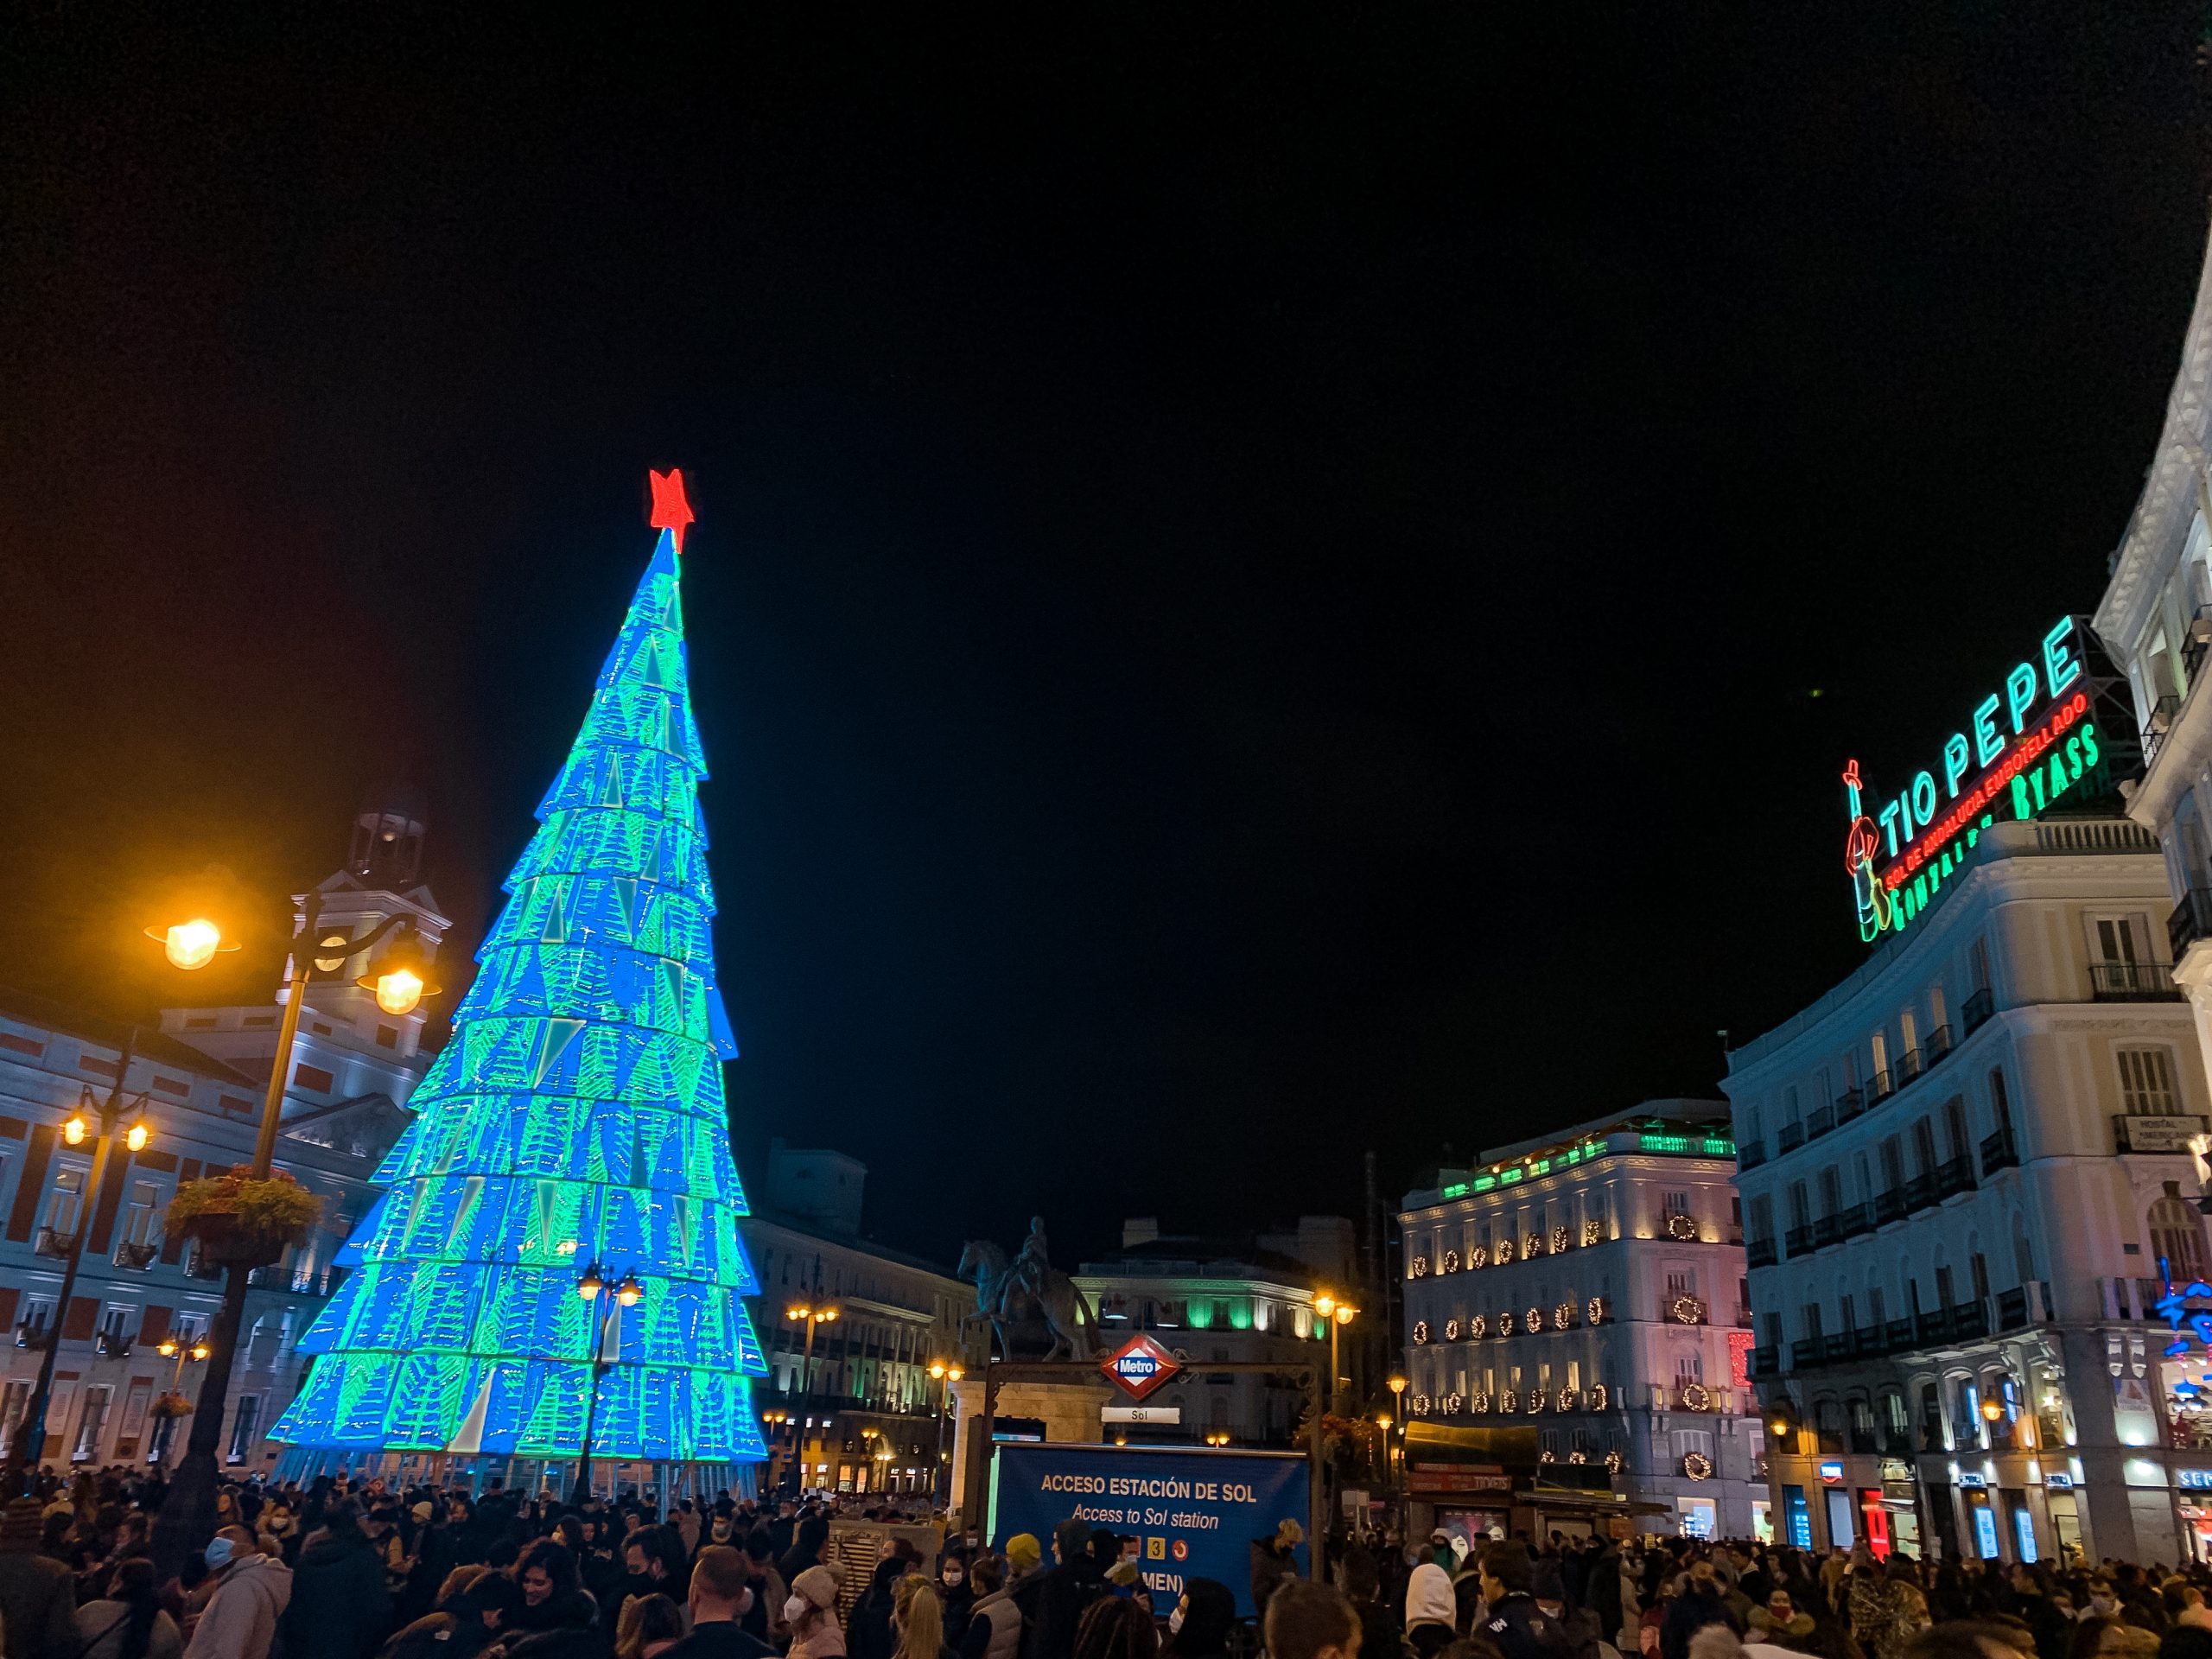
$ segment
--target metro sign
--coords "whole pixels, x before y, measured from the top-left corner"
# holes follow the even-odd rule
[[[1136,1401],[1143,1400],[1185,1369],[1180,1361],[1148,1335],[1141,1332],[1100,1363],[1101,1372]]]

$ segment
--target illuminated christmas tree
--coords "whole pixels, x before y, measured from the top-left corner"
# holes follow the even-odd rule
[[[537,811],[540,827],[504,885],[509,899],[477,955],[480,973],[455,1014],[454,1035],[410,1100],[416,1116],[377,1173],[385,1194],[334,1260],[353,1269],[299,1345],[319,1358],[271,1437],[302,1446],[567,1459],[590,1445],[601,1459],[725,1463],[765,1457],[747,1380],[766,1371],[742,1298],[759,1289],[737,1230],[747,1207],[729,1147],[720,1062],[737,1053],[714,969],[706,830],[696,798],[706,766],[689,697],[677,563],[690,512],[674,474],[653,478],[658,545],[603,668],[574,747]],[[594,1265],[608,1287],[629,1275],[644,1294],[608,1319],[613,1299],[580,1296],[579,1283]]]

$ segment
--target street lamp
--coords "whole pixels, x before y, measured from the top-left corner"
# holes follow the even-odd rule
[[[596,1401],[601,1382],[612,1363],[607,1354],[611,1344],[619,1355],[620,1315],[623,1310],[635,1306],[644,1299],[644,1287],[632,1273],[626,1271],[620,1281],[610,1282],[609,1274],[594,1261],[586,1266],[577,1282],[577,1295],[590,1306],[606,1293],[607,1304],[605,1315],[597,1321],[590,1385],[582,1446],[575,1474],[572,1501],[581,1503],[589,1496]]]
[[[817,1328],[819,1325],[836,1322],[840,1310],[834,1305],[815,1305],[798,1303],[787,1306],[785,1316],[788,1321],[804,1324],[805,1331],[803,1350],[801,1388],[802,1402],[811,1400],[811,1351]],[[804,1431],[797,1434],[797,1447],[803,1459],[804,1441]],[[802,1464],[798,1467],[801,1478],[793,1490],[797,1491],[804,1487],[804,1468]]]
[[[270,1173],[298,1025],[309,983],[335,978],[352,957],[365,955],[397,933],[381,971],[355,982],[371,991],[385,1012],[402,1015],[440,990],[428,977],[411,916],[389,915],[360,937],[322,929],[321,892],[310,887],[302,899],[302,923],[291,939],[290,972],[257,1129],[251,1176],[264,1180]],[[229,1268],[221,1302],[209,1333],[211,1357],[202,1378],[188,1448],[154,1526],[153,1553],[163,1573],[173,1572],[214,1530],[217,1484],[216,1454],[248,1289],[249,1265],[234,1262]],[[145,930],[174,966],[188,972],[206,967],[218,954],[238,949],[213,920],[197,918]]]
[[[195,1341],[188,1347],[173,1335],[161,1342],[156,1350],[161,1356],[175,1359],[170,1394],[181,1395],[181,1374],[187,1362],[201,1363],[209,1357],[210,1350],[205,1343]],[[149,1461],[156,1464],[164,1463],[174,1433],[175,1417],[162,1416]]]
[[[1230,1436],[1228,1431],[1218,1429],[1208,1431],[1205,1437],[1205,1443],[1211,1446],[1225,1446],[1230,1442]]]
[[[928,1376],[944,1382],[943,1407],[940,1416],[937,1478],[933,1482],[933,1493],[943,1503],[949,1504],[949,1468],[946,1464],[945,1440],[946,1427],[953,1413],[953,1387],[964,1375],[962,1366],[956,1363],[936,1359],[928,1367]],[[937,1491],[940,1485],[948,1487],[943,1493]]]
[[[94,1139],[93,1161],[81,1197],[70,1239],[54,1320],[41,1338],[42,1351],[33,1393],[0,1473],[0,1496],[11,1497],[22,1492],[37,1451],[43,1449],[60,1341],[80,1267],[85,1243],[103,1193],[111,1147],[120,1134],[125,1143],[125,1157],[143,1150],[151,1134],[143,1115],[144,1096],[128,1108],[122,1096],[136,1034],[135,1027],[121,1048],[115,1077],[105,1103],[95,1102],[88,1087],[81,1090],[79,1106],[62,1127],[61,1138],[69,1147],[80,1147],[88,1137]],[[127,1112],[131,1120],[127,1130],[122,1128]]]
[[[1349,1325],[1360,1310],[1325,1291],[1315,1297],[1313,1304],[1315,1313],[1329,1323],[1331,1358],[1330,1385],[1324,1403],[1325,1409],[1333,1407],[1336,1392],[1342,1381],[1339,1375],[1338,1341],[1341,1327]]]

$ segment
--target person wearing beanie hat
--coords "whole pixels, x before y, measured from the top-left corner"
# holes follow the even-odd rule
[[[1295,1519],[1286,1518],[1281,1521],[1273,1535],[1254,1541],[1250,1547],[1250,1590],[1256,1614],[1263,1620],[1268,1601],[1282,1580],[1298,1576],[1294,1551],[1304,1538],[1304,1529]]]
[[[38,1554],[42,1529],[41,1507],[35,1497],[17,1497],[8,1503],[0,1522],[0,1630],[6,1631],[10,1659],[74,1659],[79,1647],[73,1579],[67,1565]]]
[[[832,1568],[817,1564],[803,1571],[793,1580],[783,1611],[793,1636],[787,1659],[844,1659],[847,1650],[842,1631],[836,1618],[837,1580]]]
[[[1014,1535],[1007,1541],[1003,1554],[1013,1578],[1018,1580],[1036,1571],[1041,1560],[1041,1544],[1034,1535],[1027,1532]]]

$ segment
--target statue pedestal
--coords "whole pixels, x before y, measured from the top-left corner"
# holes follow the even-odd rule
[[[1117,1390],[1103,1378],[1096,1382],[1007,1382],[999,1386],[994,1421],[1002,1427],[1009,1419],[1043,1422],[1046,1441],[1099,1444],[1103,1438],[1101,1408],[1117,1396]],[[966,1377],[952,1385],[957,1410],[952,1469],[951,1507],[967,1522],[980,1515],[980,1484],[988,1481],[988,1447],[982,1443],[984,1382],[981,1377]]]

